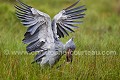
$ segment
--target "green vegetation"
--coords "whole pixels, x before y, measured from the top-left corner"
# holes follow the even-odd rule
[[[81,1],[78,5],[78,6],[83,4],[84,5],[85,4],[87,9],[83,24],[81,24],[79,29],[75,30],[76,32],[69,35],[71,36],[67,37],[63,38],[65,39],[61,39],[61,41],[65,42],[70,38],[73,36],[75,37],[75,42],[77,47],[76,52],[80,52],[76,54],[82,54],[82,52],[87,51],[88,51],[86,54],[82,55],[73,55],[73,63],[71,64],[66,64],[61,67],[58,69],[56,69],[57,66],[64,63],[65,58],[65,54],[62,58],[52,69],[49,68],[43,69],[37,64],[31,64],[32,60],[33,62],[34,55],[28,55],[26,51],[25,50],[26,46],[22,42],[23,36],[26,30],[26,28],[22,26],[22,25],[15,15],[15,10],[14,6],[15,2],[14,0],[0,0],[0,80],[120,80],[120,27],[120,1],[118,0],[81,0]],[[72,4],[76,0],[24,0],[24,2],[34,7],[35,8],[47,13],[52,17],[56,14],[61,10]],[[101,52],[100,53],[100,55],[93,55],[87,54],[93,51]],[[102,53],[103,51],[107,52],[108,51],[113,51],[116,53],[112,54],[107,54],[103,55]]]

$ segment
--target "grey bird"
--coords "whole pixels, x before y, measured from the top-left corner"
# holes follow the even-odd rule
[[[79,28],[74,24],[80,24],[82,23],[81,19],[84,18],[85,15],[84,12],[86,10],[85,5],[76,7],[74,8],[75,5],[79,3],[80,0],[79,0],[70,6],[65,9],[64,9],[57,14],[53,19],[52,21],[50,17],[50,16],[45,13],[42,12],[24,3],[19,0],[15,0],[20,4],[16,5],[15,4],[16,11],[16,15],[19,20],[20,20],[23,25],[27,27],[27,30],[25,34],[24,35],[23,43],[28,44],[28,45],[26,48],[27,52],[29,53],[34,52],[38,52],[38,53],[35,57],[33,62],[32,63],[36,62],[40,64],[42,66],[48,65],[51,67],[57,62],[58,62],[61,57],[66,53],[67,62],[72,62],[72,53],[73,53],[75,49],[75,45],[72,38],[64,44],[60,41],[60,38],[64,38],[65,34],[67,36],[69,36],[68,32],[74,32],[74,30],[72,29]]]

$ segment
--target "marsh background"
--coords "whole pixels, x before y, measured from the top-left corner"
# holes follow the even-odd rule
[[[52,69],[49,68],[43,69],[37,64],[31,64],[32,60],[33,62],[34,54],[29,56],[25,50],[26,49],[26,45],[22,43],[23,36],[26,30],[17,18],[16,19],[14,4],[15,4],[15,0],[0,0],[0,80],[120,80],[120,27],[120,0],[81,0],[81,1],[77,6],[85,4],[87,9],[85,18],[83,19],[84,23],[80,25],[80,29],[74,30],[77,32],[70,34],[69,38],[68,36],[63,39],[60,40],[65,43],[67,40],[73,36],[75,37],[74,41],[76,45],[77,49],[76,48],[77,55],[73,55],[73,63],[71,64],[66,64],[61,67],[57,70],[56,67],[63,63],[65,59],[65,54],[62,58]],[[35,8],[40,10],[48,14],[53,18],[55,14],[56,14],[61,10],[65,8],[75,2],[77,0],[21,0]],[[96,52],[100,54],[91,54],[96,51]],[[115,51],[112,54],[111,51]],[[106,52],[103,55],[102,52]]]

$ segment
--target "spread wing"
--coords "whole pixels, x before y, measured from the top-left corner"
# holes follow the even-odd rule
[[[75,24],[81,24],[82,23],[81,18],[84,18],[85,15],[84,12],[86,9],[84,5],[83,6],[75,7],[74,9],[74,6],[81,0],[78,0],[78,1],[74,3],[74,4],[69,7],[65,9],[64,9],[55,16],[53,21],[53,25],[57,25],[55,26],[53,26],[56,30],[55,34],[56,32],[59,37],[60,38],[65,36],[63,35],[68,35],[69,36],[68,32],[74,32],[74,30],[72,29],[77,28],[79,27],[75,26]]]
[[[51,28],[51,21],[49,15],[46,14],[42,12],[37,10],[38,9],[32,8],[33,7],[27,5],[19,0],[15,0],[19,3],[19,5],[15,5],[16,10],[16,14],[18,18],[24,26],[28,27],[27,31],[24,36],[25,38],[23,40],[24,43],[29,45],[26,48],[26,49],[28,52],[29,53],[35,51],[40,51],[40,50],[42,51],[50,48],[52,44],[50,43],[54,42],[52,29]]]

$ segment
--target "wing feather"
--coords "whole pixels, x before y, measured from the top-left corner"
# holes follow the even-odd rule
[[[57,33],[59,37],[65,37],[62,35],[68,35],[68,32],[74,32],[73,28],[74,30],[74,28],[78,28],[78,27],[74,25],[79,24],[83,23],[84,22],[80,20],[83,18],[84,18],[85,14],[84,15],[85,9],[86,11],[85,5],[79,6],[74,8],[75,5],[79,3],[77,2],[81,1],[79,0],[67,8],[62,10],[63,11],[61,11],[56,15],[55,16],[53,21],[53,25],[55,26],[53,26],[56,30],[57,28]]]
[[[26,49],[28,53],[36,51],[41,51],[41,50],[43,51],[50,48],[52,45],[50,44],[54,42],[53,34],[54,33],[49,31],[52,31],[50,18],[49,15],[46,14],[32,7],[27,5],[19,0],[15,0],[20,4],[16,5],[15,4],[16,11],[16,15],[21,22],[24,26],[28,27],[27,31],[24,36],[25,38],[23,40],[24,43],[29,45],[26,48]]]

